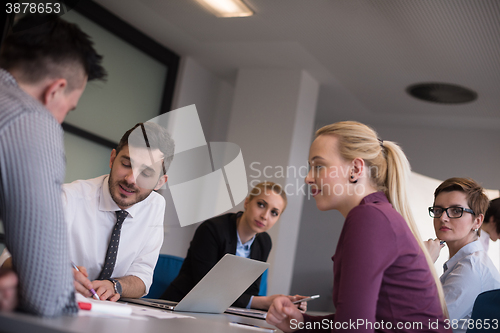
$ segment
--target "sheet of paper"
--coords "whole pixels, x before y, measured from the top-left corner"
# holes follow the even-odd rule
[[[93,317],[114,318],[129,319],[136,320],[140,320],[147,321],[148,319],[147,317],[134,315],[125,315],[127,316],[112,314],[114,315],[102,313],[90,311],[83,311],[83,310],[78,312],[78,316],[89,316]]]
[[[135,305],[131,305],[106,301],[97,300],[90,298],[86,298],[82,295],[76,292],[76,301],[100,305],[105,304],[111,307],[126,307],[131,309],[131,314],[125,315],[122,314],[104,313],[96,311],[80,310],[78,314],[80,316],[91,316],[106,317],[119,318],[139,320],[147,320],[147,317],[152,317],[161,319],[184,318],[195,318],[191,316],[182,315],[171,311],[161,310],[143,306]]]
[[[113,311],[105,312],[89,310],[79,310],[78,315],[81,316],[90,316],[97,317],[116,318],[128,319],[141,320],[147,320],[147,318],[142,317],[133,315],[132,312],[133,309],[128,305],[111,302],[103,300],[96,300],[91,298],[87,298],[80,294],[76,292],[75,296],[77,302],[89,303],[93,305],[104,306],[104,307],[113,309],[115,308],[130,309],[129,314],[119,313],[124,311],[118,311],[118,313],[113,313]]]

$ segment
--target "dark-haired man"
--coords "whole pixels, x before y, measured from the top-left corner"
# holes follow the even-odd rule
[[[122,296],[136,298],[142,297],[147,293],[152,282],[153,273],[163,240],[163,225],[165,206],[164,198],[152,190],[158,190],[167,180],[166,172],[173,158],[174,150],[174,142],[164,128],[153,123],[139,123],[124,134],[117,148],[112,151],[110,159],[111,174],[88,180],[79,180],[72,183],[63,185],[63,200],[70,237],[70,257],[79,268],[87,273],[93,287],[100,299],[117,300]],[[87,287],[88,281],[82,274],[77,274],[77,290],[85,296],[92,296]]]
[[[76,26],[54,16],[46,15],[42,16],[26,15],[14,28],[14,32],[5,39],[0,56],[0,218],[3,222],[6,236],[6,244],[12,255],[12,262],[18,281],[19,306],[23,311],[44,316],[54,316],[77,311],[74,295],[74,285],[68,252],[67,228],[64,219],[61,196],[61,187],[65,172],[63,133],[60,124],[68,112],[75,108],[88,80],[105,78],[105,71],[100,64],[102,59],[95,51],[89,37]],[[0,291],[0,303],[3,309],[11,310],[17,301],[15,293],[4,293]],[[1,273],[0,279],[8,278],[11,282],[7,284],[12,291],[13,272]]]
[[[483,223],[481,227],[482,231],[480,235],[480,240],[482,244],[485,251],[488,252],[490,239],[495,243],[500,237],[500,197],[495,199],[491,200],[485,215]]]

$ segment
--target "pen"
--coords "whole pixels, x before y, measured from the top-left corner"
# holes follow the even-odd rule
[[[307,302],[311,300],[316,299],[320,297],[320,295],[315,295],[299,300],[298,300],[292,303],[294,304],[298,304],[302,302]]]
[[[92,287],[91,289],[89,289],[93,296],[96,300],[100,300],[100,299],[96,292]],[[76,271],[80,272],[80,271],[76,265],[72,262],[72,266]]]

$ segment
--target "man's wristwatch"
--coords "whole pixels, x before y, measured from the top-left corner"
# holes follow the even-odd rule
[[[117,293],[121,295],[122,293],[122,288],[121,284],[118,280],[111,278],[107,279],[112,282],[114,286],[114,290],[115,294]]]

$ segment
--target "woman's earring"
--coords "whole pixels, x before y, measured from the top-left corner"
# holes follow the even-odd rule
[[[357,178],[355,181],[354,179],[353,181],[354,177],[352,174],[350,178],[351,178],[351,183],[355,183],[353,184],[357,183]]]
[[[479,231],[478,230],[478,228],[474,229],[475,232]]]

